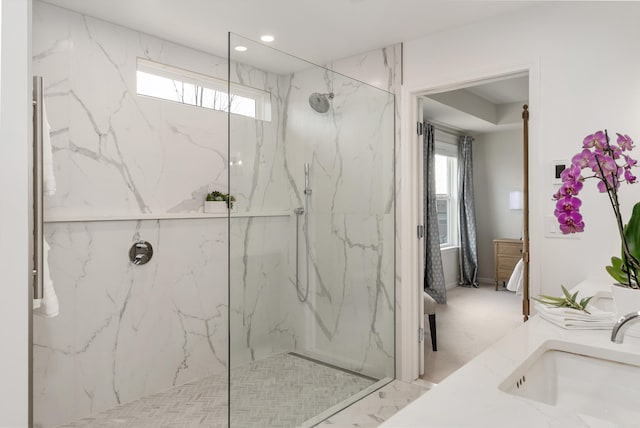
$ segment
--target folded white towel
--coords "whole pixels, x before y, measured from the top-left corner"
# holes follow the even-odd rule
[[[54,194],[56,190],[56,182],[54,173],[52,145],[50,136],[51,128],[47,116],[45,106],[43,102],[43,148],[42,146],[43,154],[43,193],[50,196]]]
[[[536,308],[541,317],[554,324],[566,329],[611,329],[617,319],[616,315],[611,312],[604,311],[590,304],[586,307],[590,314],[575,309],[567,308],[550,307],[536,301]]]
[[[524,268],[524,263],[521,258],[517,263],[507,285],[507,289],[510,291],[515,291],[517,295],[521,295],[522,293],[523,276]]]
[[[33,304],[34,314],[46,317],[48,318],[57,316],[59,312],[59,304],[50,275],[48,263],[48,253],[50,248],[46,240],[43,239],[43,299],[34,299]]]

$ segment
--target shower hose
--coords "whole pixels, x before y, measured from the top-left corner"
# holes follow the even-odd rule
[[[299,301],[304,303],[307,299],[309,291],[309,250],[308,227],[308,206],[307,209],[300,207],[295,210],[296,216],[296,252],[295,250],[296,258],[296,293]],[[305,291],[301,294],[299,280],[299,244],[300,218],[303,213],[305,217],[304,230],[303,236],[305,240],[306,280]]]

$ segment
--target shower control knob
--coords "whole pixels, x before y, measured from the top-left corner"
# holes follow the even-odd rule
[[[131,246],[129,253],[129,258],[132,263],[136,265],[143,265],[149,262],[153,255],[153,250],[152,246],[149,242],[145,241],[137,241]]]

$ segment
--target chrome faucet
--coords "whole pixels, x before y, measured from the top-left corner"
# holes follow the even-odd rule
[[[611,341],[618,344],[623,343],[624,335],[626,331],[630,326],[631,323],[635,321],[640,321],[640,311],[636,312],[632,312],[620,317],[616,323],[613,327],[611,334]]]

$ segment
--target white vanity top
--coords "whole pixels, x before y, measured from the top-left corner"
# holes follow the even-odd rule
[[[489,427],[493,428],[504,427],[556,427],[560,428],[577,427],[608,427],[621,426],[587,416],[569,412],[564,409],[515,396],[499,390],[499,385],[538,348],[546,341],[557,340],[611,350],[640,355],[640,338],[625,336],[624,344],[615,344],[610,341],[611,330],[567,330],[553,325],[538,316],[533,317],[436,386],[383,423],[380,427]],[[582,297],[592,295],[599,291],[608,291],[610,286],[586,280],[576,287]],[[640,420],[630,421],[628,426],[640,427]],[[638,396],[640,389],[639,384],[633,392]]]

